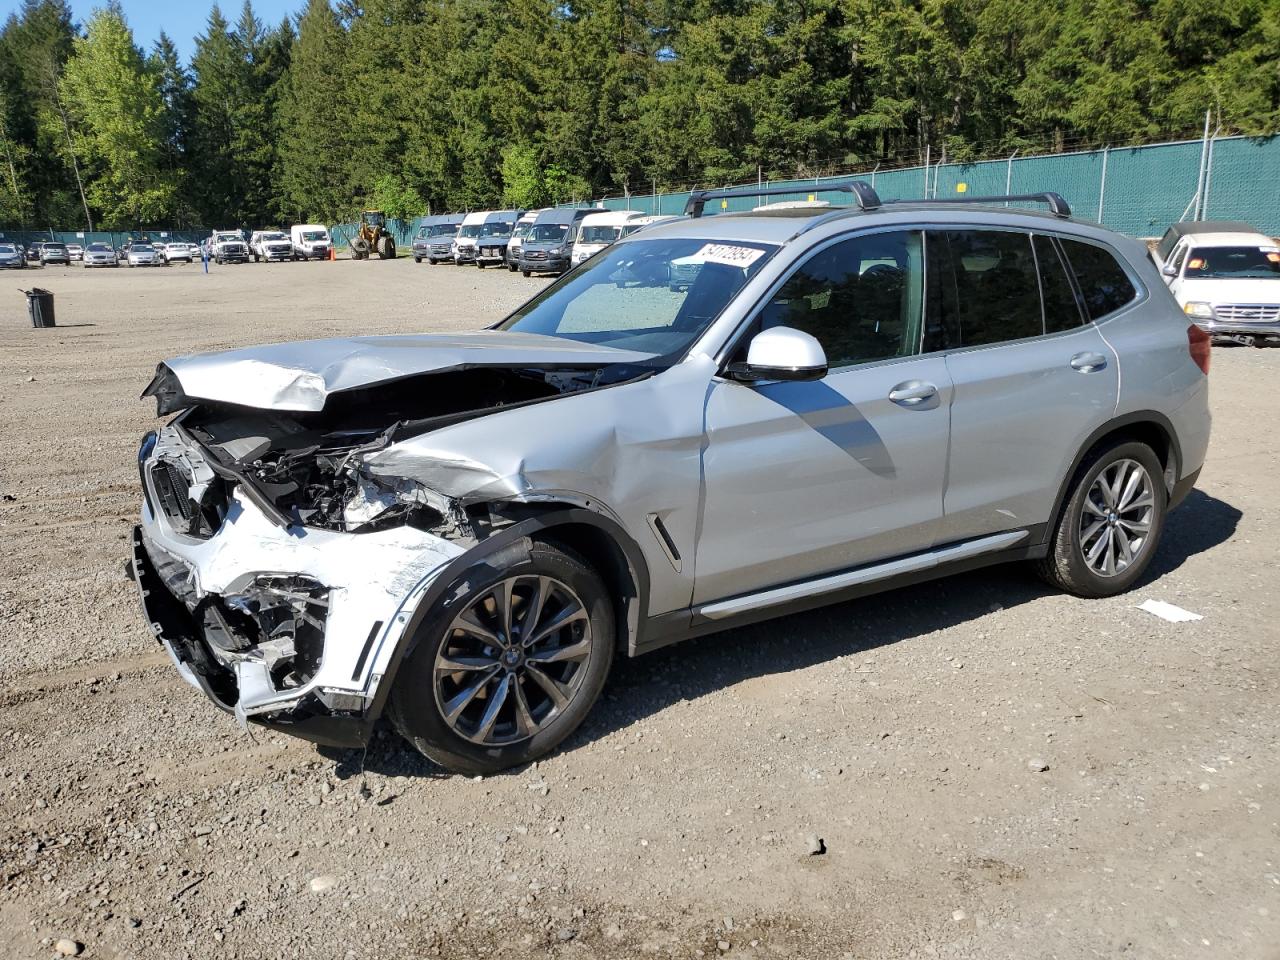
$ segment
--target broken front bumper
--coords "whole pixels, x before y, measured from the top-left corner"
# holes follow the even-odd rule
[[[165,512],[152,509],[157,500],[145,465],[147,492],[141,523],[134,531],[131,567],[149,624],[184,679],[245,725],[250,721],[322,743],[351,747],[367,740],[381,681],[419,604],[441,570],[463,550],[450,542],[407,526],[363,535],[277,524],[233,489],[224,521],[210,537],[201,540],[176,531]]]

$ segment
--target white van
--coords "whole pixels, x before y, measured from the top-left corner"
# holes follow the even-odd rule
[[[294,259],[328,259],[332,241],[327,227],[321,224],[291,225],[290,237]]]
[[[573,249],[571,263],[575,266],[607,247],[621,237],[627,223],[645,216],[641,211],[617,211],[607,210],[587,215],[581,222]]]
[[[456,264],[472,263],[476,260],[477,241],[488,216],[495,211],[479,211],[467,214],[464,218],[453,243],[453,259]]]
[[[507,263],[509,270],[513,272],[519,269],[518,264],[520,252],[524,239],[530,231],[538,216],[545,208],[526,211],[517,222],[507,246]]]
[[[644,215],[633,218],[623,225],[621,236],[628,237],[642,229],[658,224],[675,221],[681,218],[674,215]]]

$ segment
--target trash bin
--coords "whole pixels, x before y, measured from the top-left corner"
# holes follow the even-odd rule
[[[54,297],[53,292],[40,288],[34,288],[28,291],[23,291],[28,299],[28,308],[33,328],[50,328],[55,326]]]

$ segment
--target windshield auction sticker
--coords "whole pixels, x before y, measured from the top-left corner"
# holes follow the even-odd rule
[[[763,255],[765,251],[755,248],[730,244],[708,243],[701,248],[691,259],[705,263],[713,263],[733,267],[744,268],[748,267]]]

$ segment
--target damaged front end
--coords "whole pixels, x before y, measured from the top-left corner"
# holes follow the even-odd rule
[[[390,450],[399,442],[462,421],[645,375],[634,368],[476,368],[413,376],[330,394],[320,410],[258,409],[189,397],[174,372],[163,365],[146,394],[156,397],[160,413],[182,411],[145,441],[138,455],[144,498],[141,524],[135,533],[131,568],[142,594],[148,620],[185,678],[235,717],[326,743],[351,746],[367,739],[380,682],[418,607],[445,567],[506,522],[501,509],[440,493],[419,479],[366,470],[366,458]]]

